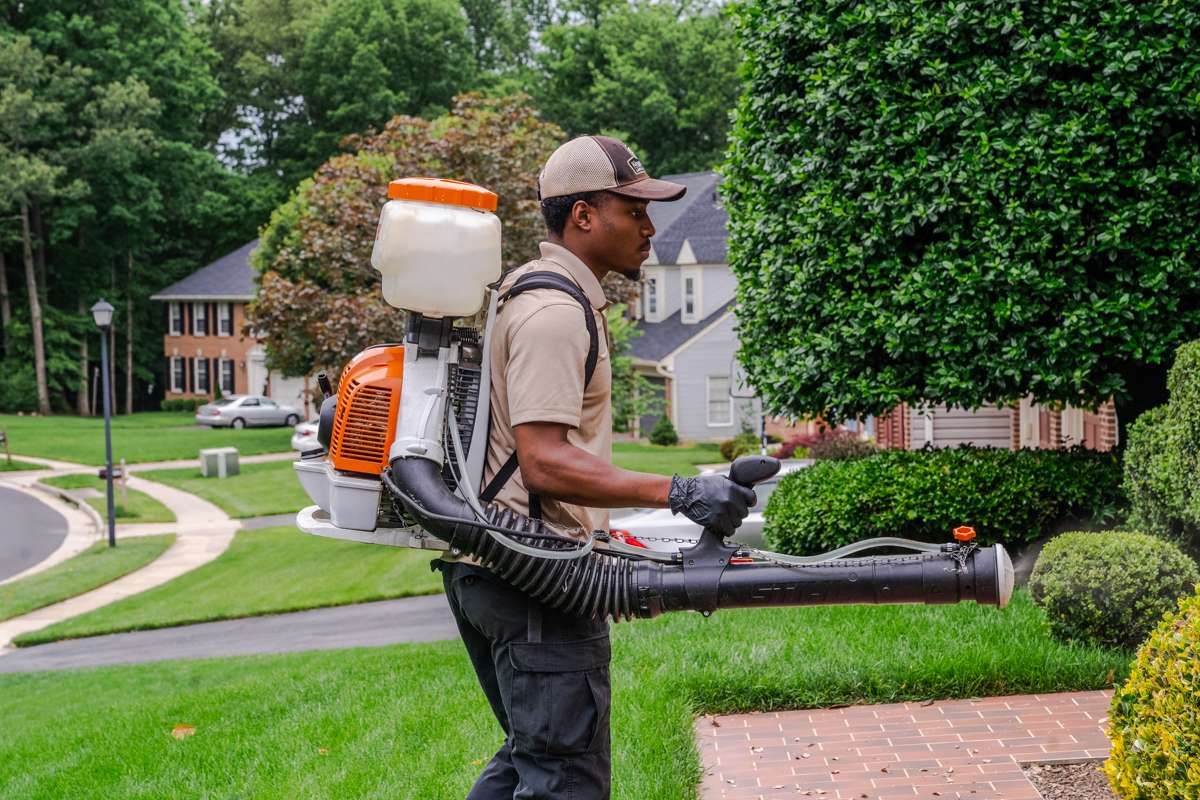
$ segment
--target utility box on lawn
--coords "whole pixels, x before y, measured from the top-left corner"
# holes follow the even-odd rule
[[[199,454],[202,477],[210,477],[225,478],[239,473],[238,449],[231,447],[220,448],[202,449]]]

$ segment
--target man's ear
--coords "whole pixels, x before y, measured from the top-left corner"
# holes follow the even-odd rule
[[[573,205],[570,211],[570,221],[577,227],[583,231],[590,232],[594,222],[595,209],[584,200],[578,200]]]

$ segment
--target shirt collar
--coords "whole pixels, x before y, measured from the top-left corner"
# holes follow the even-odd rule
[[[604,310],[610,304],[600,284],[593,272],[575,254],[565,247],[552,242],[544,241],[540,243],[541,259],[554,262],[565,269],[584,292],[593,308],[598,311]]]

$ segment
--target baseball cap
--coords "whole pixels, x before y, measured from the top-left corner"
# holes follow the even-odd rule
[[[548,159],[538,179],[539,199],[604,190],[638,199],[661,201],[672,201],[681,198],[687,190],[683,185],[650,177],[635,154],[622,142],[607,136],[589,135],[575,138],[559,147]]]

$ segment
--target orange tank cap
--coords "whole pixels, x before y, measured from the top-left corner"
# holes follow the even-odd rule
[[[966,526],[961,526],[954,529],[953,533],[955,539],[961,542],[968,542],[972,540],[976,537],[976,532],[972,527]]]
[[[388,198],[398,200],[413,200],[469,207],[494,212],[498,204],[498,197],[496,193],[474,184],[457,180],[428,177],[411,177],[390,181],[388,191]]]

